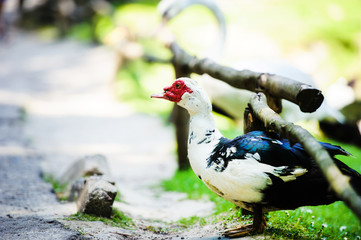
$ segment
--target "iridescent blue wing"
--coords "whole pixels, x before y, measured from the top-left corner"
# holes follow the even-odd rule
[[[253,131],[233,139],[222,138],[214,150],[208,161],[208,166],[210,166],[212,162],[222,160],[226,166],[229,161],[246,159],[247,158],[253,158],[261,163],[277,167],[280,166],[288,166],[292,167],[297,166],[299,167],[310,168],[314,163],[300,144],[294,144],[292,147],[287,139],[281,139],[278,134],[271,132]],[[329,152],[332,157],[335,155],[350,155],[350,154],[338,146],[320,142],[321,145]]]

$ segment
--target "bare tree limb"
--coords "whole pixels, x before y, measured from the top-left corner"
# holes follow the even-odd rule
[[[286,99],[298,105],[303,112],[313,112],[320,106],[324,98],[321,91],[311,86],[291,79],[276,75],[272,75],[267,73],[259,73],[246,70],[238,70],[218,64],[209,59],[199,59],[190,55],[180,48],[178,44],[174,42],[169,46],[174,55],[173,62],[176,62],[184,72],[202,74],[208,74],[213,77],[221,80],[236,88],[246,89],[255,92],[263,92],[270,98],[275,98],[272,102],[279,104],[280,103],[279,99]],[[280,111],[280,106],[274,106],[276,110]]]
[[[350,178],[342,174],[338,167],[336,166],[328,153],[308,131],[299,126],[284,120],[267,105],[265,95],[261,93],[251,96],[250,105],[256,117],[264,123],[264,127],[268,130],[272,130],[278,132],[283,137],[288,139],[292,142],[300,142],[306,151],[317,163],[321,170],[333,189],[342,201],[343,200],[346,204],[355,214],[361,222],[361,198],[350,185]]]

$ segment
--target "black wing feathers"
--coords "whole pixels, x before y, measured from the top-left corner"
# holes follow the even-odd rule
[[[252,157],[261,163],[277,167],[281,166],[300,167],[308,169],[315,165],[314,161],[311,159],[299,143],[295,144],[292,147],[287,139],[281,139],[278,134],[273,132],[253,131],[233,139],[221,138],[220,141],[213,151],[211,155],[208,159],[208,166],[217,165],[217,171],[223,171],[227,167],[229,162],[235,160],[241,160],[247,158]],[[350,155],[350,154],[338,146],[320,142],[320,143],[329,153],[332,157],[336,155]]]
[[[300,206],[312,205],[329,204],[339,199],[331,189],[328,182],[324,177],[316,163],[306,152],[301,145],[297,143],[291,146],[287,139],[281,139],[278,134],[260,131],[254,131],[233,139],[221,138],[214,150],[207,160],[208,167],[213,167],[215,171],[221,172],[225,170],[231,161],[241,161],[245,159],[253,158],[263,164],[267,164],[275,167],[273,172],[265,172],[271,180],[271,183],[265,188],[261,190],[263,194],[262,203],[268,206],[269,210],[284,209],[294,209]],[[320,142],[321,145],[326,149],[333,159],[336,164],[343,174],[350,176],[350,182],[354,189],[361,195],[361,174],[352,169],[334,157],[336,155],[350,155],[349,153],[338,146]],[[302,169],[308,170],[302,173]]]

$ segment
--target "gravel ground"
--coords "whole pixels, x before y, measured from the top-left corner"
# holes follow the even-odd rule
[[[23,133],[23,121],[22,119],[23,111],[21,107],[14,105],[8,105],[0,104],[0,134],[1,138],[0,147],[0,239],[83,239],[82,235],[76,231],[68,229],[61,223],[54,218],[58,211],[65,207],[58,202],[55,196],[52,192],[52,187],[41,179],[41,171],[39,163],[39,157],[34,152],[27,148]],[[50,209],[58,209],[54,211]]]

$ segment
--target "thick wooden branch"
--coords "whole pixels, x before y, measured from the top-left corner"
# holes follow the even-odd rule
[[[265,95],[261,93],[251,96],[250,105],[256,117],[264,123],[264,127],[268,130],[272,130],[278,132],[283,137],[288,139],[292,142],[300,142],[308,154],[315,160],[330,184],[332,188],[336,193],[356,215],[361,222],[361,198],[350,185],[350,178],[342,174],[338,167],[336,166],[328,153],[308,131],[299,126],[284,120],[267,105]]]
[[[313,112],[320,106],[324,98],[321,91],[309,85],[280,76],[266,73],[259,73],[247,70],[238,70],[218,64],[210,59],[199,59],[190,55],[180,48],[178,44],[174,42],[169,46],[174,55],[173,61],[185,72],[189,73],[206,74],[223,81],[234,87],[249,90],[255,92],[264,92],[268,98],[276,98],[270,102],[279,103],[281,99],[286,99],[298,105],[303,112]],[[279,109],[281,106],[275,106],[274,109]]]

